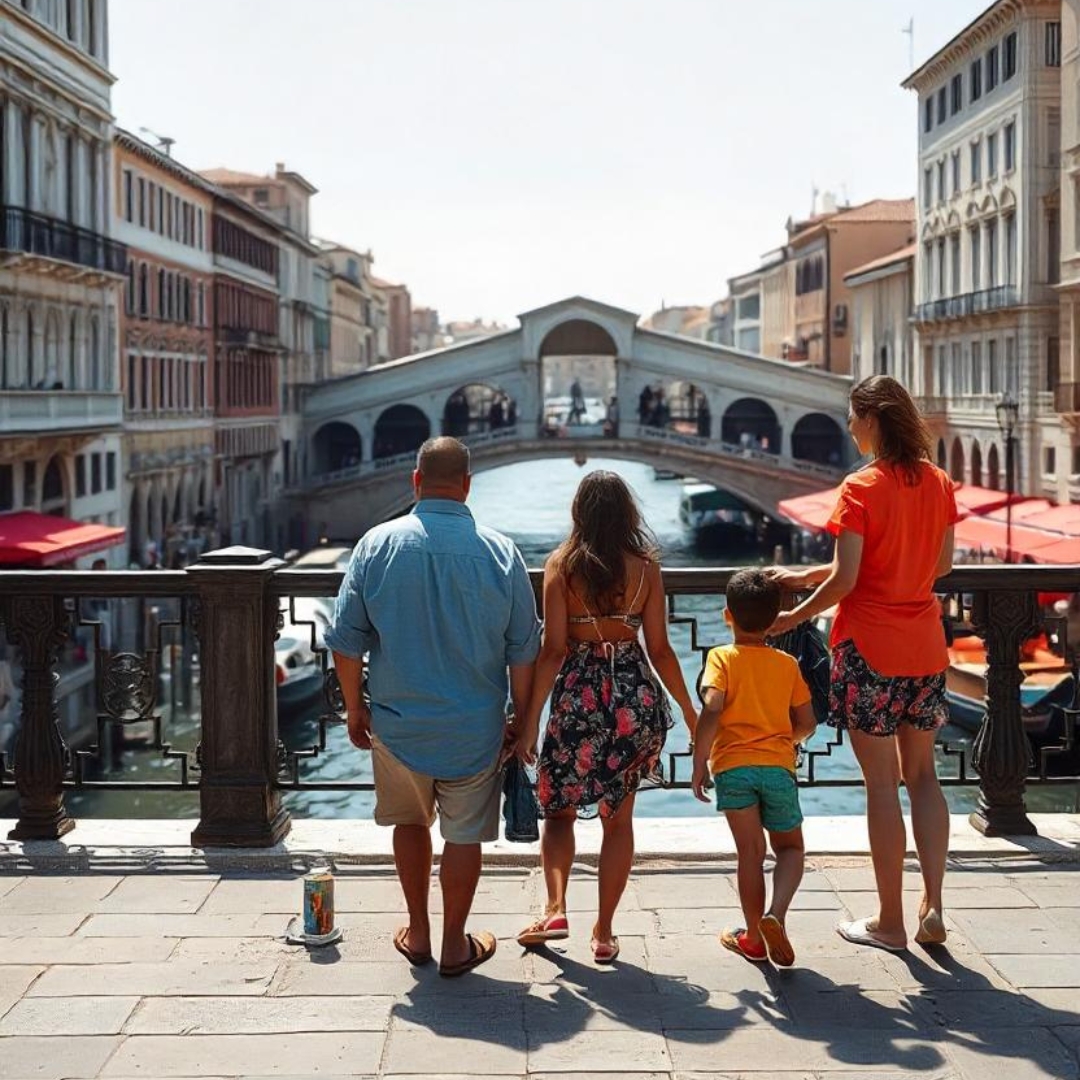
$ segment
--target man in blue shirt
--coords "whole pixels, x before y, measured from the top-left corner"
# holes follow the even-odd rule
[[[481,844],[498,838],[502,762],[512,753],[529,762],[536,751],[505,718],[508,695],[518,717],[525,713],[540,636],[535,599],[522,558],[512,541],[492,529],[477,525],[464,504],[470,488],[469,451],[458,439],[443,437],[428,440],[420,449],[412,482],[418,500],[411,514],[372,528],[357,544],[338,595],[326,643],[332,650],[347,709],[349,737],[356,747],[372,750],[377,824],[392,825],[395,862],[409,912],[409,924],[395,933],[394,946],[415,965],[432,959],[428,899],[432,859],[431,828],[438,814],[444,846],[439,873],[445,907],[439,973],[457,976],[491,958],[497,945],[491,933],[466,934],[465,926],[481,870]],[[361,694],[366,652],[370,707]]]

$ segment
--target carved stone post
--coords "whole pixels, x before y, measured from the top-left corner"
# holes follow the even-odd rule
[[[1033,835],[1037,830],[1027,815],[1025,800],[1026,780],[1030,765],[1030,746],[1023,728],[1020,691],[1023,676],[1019,666],[1021,645],[1037,626],[1036,598],[1032,592],[1012,591],[996,591],[978,595],[972,621],[986,636],[988,666],[987,673],[986,716],[973,744],[973,764],[980,777],[979,807],[969,816],[973,827],[987,836]]]
[[[206,554],[188,570],[195,580],[198,606],[197,630],[200,641],[202,723],[201,746],[200,822],[192,834],[192,846],[273,846],[290,830],[290,820],[277,789],[277,723],[273,644],[276,630],[277,602],[269,588],[273,571],[284,564],[269,552],[242,547],[231,547]]]
[[[75,827],[75,821],[67,816],[63,802],[63,782],[67,771],[68,751],[59,730],[55,694],[58,652],[68,636],[69,617],[60,596],[9,595],[0,598],[0,619],[4,623],[8,640],[19,652],[22,673],[21,724],[14,748],[15,783],[19,796],[19,819],[8,838],[16,840],[55,840]]]

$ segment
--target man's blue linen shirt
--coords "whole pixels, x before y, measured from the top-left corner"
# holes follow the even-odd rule
[[[446,499],[422,499],[412,513],[371,529],[357,544],[337,598],[331,626],[325,636],[327,646],[344,655],[357,658],[367,651],[373,732],[401,762],[413,771],[443,779],[460,779],[490,768],[502,743],[508,694],[507,666],[532,663],[539,649],[539,627],[534,596],[522,557],[513,542],[495,530],[477,525],[465,504]]]

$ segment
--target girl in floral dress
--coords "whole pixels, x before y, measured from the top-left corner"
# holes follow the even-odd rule
[[[575,819],[599,814],[603,830],[599,869],[598,919],[592,929],[591,950],[597,963],[612,963],[620,949],[611,923],[630,874],[634,849],[632,817],[636,791],[643,780],[658,779],[664,739],[672,722],[670,706],[660,683],[674,696],[692,735],[697,714],[668,636],[664,592],[656,548],[627,484],[613,472],[595,471],[583,478],[572,505],[572,534],[547,560],[544,579],[544,636],[523,728],[537,738],[541,711],[550,693],[551,710],[538,765],[538,796],[544,818],[541,853],[547,891],[546,913],[518,935],[518,943],[528,947],[569,936],[565,896],[575,851]]]

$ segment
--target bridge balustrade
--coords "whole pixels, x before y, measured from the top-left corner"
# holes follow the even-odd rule
[[[327,610],[316,602],[336,595],[340,571],[291,569],[265,551],[232,548],[209,553],[185,571],[8,571],[0,573],[0,617],[18,686],[16,722],[6,738],[0,726],[0,792],[17,793],[17,823],[9,836],[22,840],[54,840],[76,826],[65,805],[65,795],[92,790],[137,790],[151,807],[155,791],[188,792],[199,807],[193,845],[270,846],[286,835],[291,821],[282,800],[285,792],[371,790],[339,756],[336,769],[326,771],[336,754],[357,754],[342,738],[343,701],[322,636]],[[1039,593],[1080,591],[1080,567],[981,566],[959,568],[938,584],[949,619],[960,632],[982,635],[987,651],[985,714],[969,752],[947,732],[938,746],[945,785],[979,785],[975,826],[991,835],[1033,834],[1024,796],[1028,784],[1075,784],[1080,763],[1075,725],[1076,654],[1068,643],[1065,622],[1040,613]],[[1072,699],[1056,706],[1057,734],[1032,750],[1021,700],[1021,647],[1042,626],[1073,670]],[[721,599],[732,569],[665,569],[664,578],[670,624],[701,659],[722,634]],[[283,672],[274,641],[285,636],[307,650],[316,680],[307,740],[279,726],[278,704]],[[90,730],[80,742],[60,721],[58,681],[77,641],[88,673]],[[859,785],[858,775],[822,775],[820,765],[843,741],[832,729],[820,729],[799,768],[800,785]],[[108,754],[119,738],[127,755],[142,754],[154,765],[137,779],[109,767]],[[668,754],[664,788],[686,788],[690,777],[687,754]],[[186,747],[169,742],[169,721],[185,708],[193,731]],[[139,604],[140,616],[122,633],[117,608]],[[542,574],[531,571],[538,597]]]

